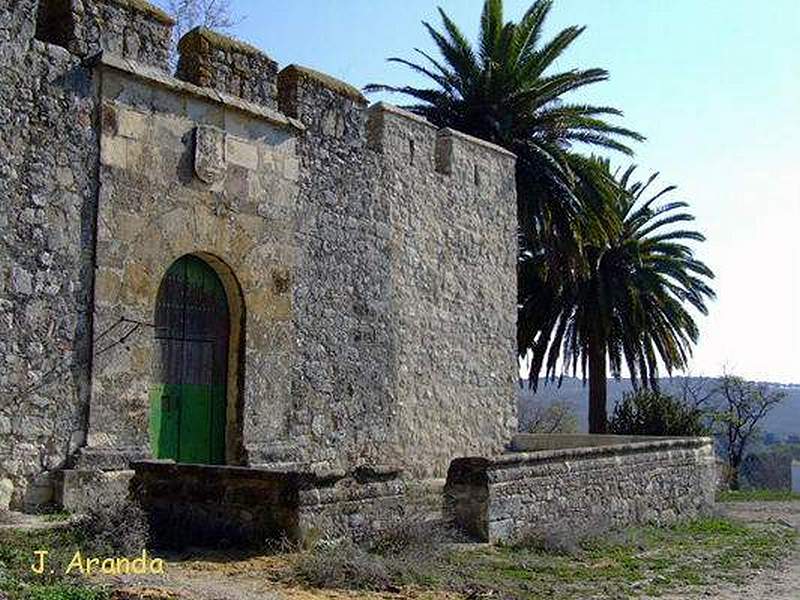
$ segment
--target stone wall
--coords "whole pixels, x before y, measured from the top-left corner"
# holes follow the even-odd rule
[[[51,500],[51,476],[84,441],[89,392],[89,332],[91,327],[92,269],[98,147],[92,73],[65,49],[35,40],[37,3],[29,0],[5,1],[0,9],[0,485],[12,493],[4,495],[13,507],[32,506]]]
[[[134,462],[135,475],[131,482],[131,493],[147,511],[157,543],[176,546],[229,544],[259,546],[270,540],[289,539],[295,541],[323,535],[338,537],[345,535],[357,539],[372,536],[399,523],[402,518],[405,485],[397,469],[358,469],[349,473],[339,472],[317,473],[306,471],[273,471],[255,468],[184,465],[154,461]]]
[[[296,241],[297,255],[293,301],[298,358],[293,371],[291,438],[264,450],[264,461],[310,461],[323,468],[342,468],[353,464],[399,462],[395,442],[397,408],[392,392],[394,357],[391,310],[389,199],[378,193],[379,161],[366,145],[366,102],[357,90],[314,71],[293,65],[281,70],[278,80],[280,109],[303,122],[306,129],[298,144],[300,171]]]
[[[141,0],[40,0],[38,4],[36,37],[40,40],[66,48],[73,54],[83,57],[89,56],[102,50],[145,64],[168,68],[171,34],[174,21],[160,9]]]
[[[516,429],[513,372],[515,311],[515,218],[513,156],[499,148],[451,131],[439,131],[421,118],[382,103],[369,108],[356,89],[311,70],[290,65],[278,75],[279,107],[307,126],[299,145],[301,176],[295,309],[299,359],[295,391],[294,450],[338,465],[396,461],[418,477],[443,476],[451,459],[461,453],[498,453]]]
[[[124,343],[104,352],[105,344],[95,347],[92,368],[92,395],[86,456],[114,452],[122,457],[148,455],[148,403],[154,347],[152,323],[158,289],[168,266],[185,254],[198,254],[216,270],[226,289],[233,319],[229,361],[227,463],[247,464],[249,445],[286,434],[288,414],[285,401],[291,395],[290,372],[294,355],[291,292],[293,270],[297,163],[294,140],[300,126],[277,112],[244,102],[221,102],[218,95],[197,93],[196,89],[176,79],[105,55],[96,61],[101,112],[98,218],[94,304],[94,339],[117,327],[110,340],[142,323]],[[81,464],[94,465],[94,458]]]
[[[711,438],[683,438],[621,443],[596,447],[570,448],[522,453],[511,453],[491,458],[460,458],[451,463],[445,489],[447,512],[460,526],[480,540],[492,542],[509,541],[529,536],[590,534],[612,528],[647,523],[666,524],[708,513],[713,506],[715,491],[714,455]]]
[[[422,477],[443,476],[452,458],[469,454],[490,455],[501,451],[517,427],[514,401],[516,374],[509,366],[515,364],[516,284],[516,211],[513,155],[496,146],[447,129],[439,131],[423,119],[389,105],[380,104],[370,107],[370,143],[381,155],[381,195],[389,205],[391,273],[390,281],[394,361],[393,397],[398,411],[397,433],[400,453],[409,471]]]
[[[369,107],[357,89],[310,69],[291,65],[276,75],[276,63],[254,48],[206,31],[193,31],[180,46],[185,55],[178,78],[166,73],[171,19],[142,0],[15,0],[0,8],[0,100],[0,187],[5,198],[0,215],[1,318],[0,485],[15,507],[48,501],[54,472],[67,467],[80,471],[58,481],[104,481],[95,472],[127,469],[129,462],[150,456],[147,426],[154,351],[153,311],[160,282],[169,265],[186,253],[201,257],[221,276],[232,310],[226,438],[226,463],[300,469],[352,469],[365,464],[402,464],[416,477],[442,476],[454,455],[498,452],[514,430],[515,211],[512,154],[452,131],[440,131],[417,117],[384,104]]]
[[[277,107],[277,91],[276,87],[277,63],[256,48],[199,26],[182,37],[179,45],[180,57],[177,70],[177,77],[199,86],[211,88],[272,108]]]

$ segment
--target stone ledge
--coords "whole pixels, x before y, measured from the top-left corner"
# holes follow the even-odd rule
[[[86,60],[86,64],[98,68],[107,68],[122,72],[152,84],[163,87],[175,92],[190,95],[206,101],[239,111],[256,118],[281,127],[297,131],[302,131],[306,128],[300,121],[277,111],[263,106],[214,89],[197,86],[171,76],[157,68],[146,65],[105,52],[101,52]]]
[[[439,130],[439,136],[444,137],[451,137],[459,139],[471,144],[482,147],[501,155],[514,159],[516,159],[516,154],[496,144],[487,141],[450,128],[444,128]]]
[[[58,503],[67,512],[79,514],[101,505],[110,506],[120,505],[128,498],[128,486],[134,474],[133,470],[103,471],[98,469],[60,470],[56,483],[55,496]]]
[[[516,161],[515,154],[497,145],[450,128],[440,128],[423,117],[412,112],[384,102],[377,102],[367,109],[368,147],[380,153],[393,156],[408,164],[426,164],[435,171],[446,176],[460,176],[459,182],[473,181],[477,186],[481,171],[492,171],[497,169],[495,163],[498,158],[504,161]]]
[[[488,458],[467,458],[462,460],[472,460],[485,461],[490,464],[500,467],[505,465],[510,466],[527,463],[536,463],[551,460],[562,460],[636,454],[637,453],[686,448],[693,449],[711,445],[713,440],[708,437],[660,438],[643,438],[622,436],[625,438],[617,443],[608,443],[596,446],[584,446],[524,451],[515,451]],[[519,447],[518,440],[519,436],[515,436],[515,441],[511,444]]]
[[[434,130],[440,130],[437,126],[426,119],[426,118],[387,102],[380,101],[368,106],[368,113],[389,113],[420,124],[428,127]]]

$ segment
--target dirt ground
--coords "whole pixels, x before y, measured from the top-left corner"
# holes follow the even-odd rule
[[[800,552],[797,548],[779,568],[755,572],[743,586],[726,583],[696,592],[661,596],[661,600],[691,600],[712,598],[716,600],[800,600]],[[794,502],[734,502],[718,505],[725,515],[748,523],[767,522],[778,522],[792,527],[800,533],[800,502]]]
[[[450,594],[408,590],[397,593],[386,593],[307,589],[288,584],[281,580],[281,575],[288,569],[286,559],[279,556],[270,556],[235,559],[228,556],[217,559],[207,558],[199,560],[169,562],[166,576],[138,577],[134,580],[123,577],[118,578],[117,585],[122,587],[114,600],[173,600],[173,593],[182,599],[201,600],[337,600],[347,598],[359,598],[365,600],[454,600],[459,597]]]
[[[365,600],[455,600],[458,596],[446,593],[406,590],[395,593],[383,593],[306,589],[288,584],[281,576],[287,569],[286,559],[279,556],[270,556],[233,559],[229,556],[206,557],[202,560],[170,560],[166,575],[130,580],[121,577],[115,584],[122,589],[115,600],[171,600],[176,597],[197,600],[336,600],[347,598],[359,598]],[[800,600],[800,552],[796,551],[778,568],[754,572],[744,584],[722,583],[711,587],[659,596],[663,600],[691,600],[712,598],[716,600],[746,599],[751,600]],[[800,532],[800,502],[738,502],[718,505],[723,514],[747,522],[777,522],[793,527]]]

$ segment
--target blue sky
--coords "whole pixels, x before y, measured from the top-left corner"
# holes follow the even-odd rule
[[[695,352],[692,373],[718,375],[725,366],[749,378],[800,383],[800,179],[800,1],[791,0],[556,0],[549,24],[550,32],[571,24],[587,25],[587,30],[556,67],[563,68],[599,66],[610,70],[611,80],[575,97],[597,104],[612,104],[625,111],[625,124],[644,133],[649,140],[638,147],[635,160],[644,173],[658,170],[664,183],[678,184],[680,197],[690,202],[699,227],[709,238],[698,254],[716,271],[718,300],[711,305],[711,316],[701,319],[702,338]],[[481,7],[480,0],[444,0],[438,3],[416,0],[234,0],[235,10],[246,18],[231,33],[263,49],[283,66],[292,62],[316,68],[360,87],[369,82],[420,83],[410,72],[383,59],[391,55],[411,56],[413,46],[433,50],[420,21],[439,22],[435,6],[442,6],[474,40]],[[506,0],[506,18],[518,19],[530,2]]]

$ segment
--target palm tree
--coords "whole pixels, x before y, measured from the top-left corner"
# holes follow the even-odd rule
[[[676,188],[668,186],[642,202],[643,196],[658,174],[653,175],[645,182],[631,182],[633,166],[624,172],[615,186],[606,160],[590,158],[596,173],[605,172],[601,185],[585,186],[577,192],[589,197],[589,204],[605,202],[617,224],[606,223],[606,237],[598,236],[584,244],[582,250],[588,265],[588,272],[573,283],[557,288],[530,289],[532,309],[524,325],[532,338],[532,373],[538,373],[544,368],[546,378],[555,379],[559,357],[563,358],[561,373],[580,370],[589,381],[589,425],[591,433],[604,433],[606,429],[606,388],[608,367],[615,378],[619,378],[623,361],[627,367],[635,387],[657,388],[659,362],[671,374],[674,369],[683,369],[699,334],[696,323],[687,309],[687,304],[702,314],[707,314],[706,300],[715,296],[707,281],[714,276],[711,270],[694,256],[686,241],[703,241],[704,237],[696,231],[670,227],[694,220],[691,215],[682,210],[689,205],[679,201],[656,204]]]
[[[571,92],[608,79],[607,71],[597,68],[551,72],[553,64],[584,31],[584,27],[567,27],[548,41],[542,40],[542,29],[552,5],[552,0],[536,0],[517,23],[503,21],[503,0],[485,0],[477,47],[473,47],[453,21],[440,9],[444,29],[439,31],[428,23],[423,23],[441,54],[439,58],[415,48],[421,63],[395,57],[388,60],[407,66],[430,81],[431,88],[371,84],[364,89],[368,92],[385,91],[402,93],[415,101],[405,107],[439,126],[453,128],[501,145],[517,155],[517,187],[520,252],[520,292],[536,287],[555,285],[581,268],[577,242],[583,234],[577,230],[583,208],[573,188],[584,160],[570,152],[576,142],[632,154],[626,141],[645,139],[636,132],[609,123],[603,118],[621,116],[616,108],[567,102],[563,99]],[[521,354],[526,351],[531,341],[521,336],[518,341]]]

